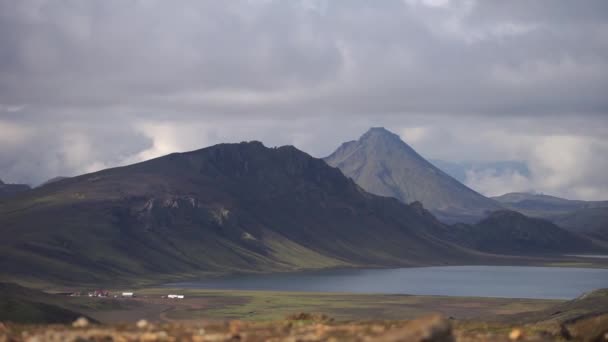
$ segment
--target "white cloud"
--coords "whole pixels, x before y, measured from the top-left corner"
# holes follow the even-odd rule
[[[1,112],[12,113],[16,113],[21,111],[27,106],[23,105],[5,105],[0,103],[0,114]]]
[[[26,142],[32,134],[31,130],[24,125],[5,120],[0,120],[0,152],[4,146],[4,148],[9,147],[6,145],[21,144]]]
[[[409,143],[418,143],[422,141],[427,138],[430,134],[431,130],[429,127],[423,127],[419,126],[417,127],[406,127],[401,130],[401,135],[402,139]]]
[[[144,150],[129,158],[129,161],[137,162],[154,158],[169,154],[175,152],[182,152],[196,149],[210,145],[209,134],[210,136],[209,128],[205,124],[177,123],[165,121],[163,122],[146,122],[136,126],[136,130],[140,132],[152,141],[152,145],[149,149]]]
[[[531,179],[514,170],[508,172],[498,173],[496,169],[471,170],[466,171],[466,179],[465,184],[471,188],[487,196],[497,196],[511,192],[525,192],[534,191],[535,188]]]
[[[512,160],[524,162],[528,167],[530,174],[523,174],[517,170],[473,169],[468,170],[466,184],[472,188],[486,195],[492,196],[514,191],[535,191],[575,199],[608,199],[608,158],[602,157],[608,155],[608,126],[603,118],[538,118],[530,117],[477,121],[474,116],[468,120],[460,120],[447,116],[438,118],[419,117],[408,119],[418,124],[399,129],[402,138],[425,157],[450,161],[494,162]],[[420,137],[412,127],[428,127]],[[596,129],[595,134],[583,135]]]

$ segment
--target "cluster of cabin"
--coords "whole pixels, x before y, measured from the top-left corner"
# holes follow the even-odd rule
[[[126,292],[116,293],[112,295],[108,290],[98,289],[93,291],[87,292],[70,292],[60,293],[60,294],[72,296],[83,296],[94,297],[107,298],[111,297],[116,298],[132,298],[136,297],[135,292]],[[161,298],[176,299],[183,299],[186,297],[183,295],[174,294],[170,294],[165,296],[161,296]]]
[[[109,297],[110,295],[109,291],[107,290],[99,289],[101,290],[96,290],[92,292],[89,292],[88,295],[90,297]]]
[[[184,297],[184,295],[170,294],[166,296],[168,297],[166,298],[173,299],[183,299]]]
[[[62,295],[77,296],[84,296],[93,297],[108,298],[110,297],[117,298],[121,297],[126,298],[132,298],[136,295],[132,292],[126,292],[111,294],[109,290],[97,289],[97,290],[86,292],[63,292],[57,293]]]

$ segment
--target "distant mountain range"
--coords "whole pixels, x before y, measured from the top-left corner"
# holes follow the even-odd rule
[[[575,232],[586,234],[599,239],[608,240],[608,201],[592,201],[570,200],[542,194],[520,193],[510,193],[492,198],[500,203],[506,208],[520,212],[531,217],[543,218],[551,221],[562,227]]]
[[[27,191],[31,189],[29,185],[23,184],[7,184],[0,180],[0,199],[8,198],[20,193]]]
[[[530,218],[518,212],[507,210],[500,210],[492,213],[475,225],[458,224],[442,228],[443,230],[436,235],[444,239],[472,249],[490,253],[527,255],[534,254],[567,253],[575,249],[588,252],[597,250],[589,239],[561,228],[546,220],[535,218]]]
[[[499,203],[482,195],[467,187],[426,160],[408,145],[397,135],[383,128],[372,128],[357,140],[344,143],[333,153],[324,159],[327,163],[340,169],[345,174],[366,190],[377,195],[393,197],[405,203],[416,201],[420,202],[442,221],[450,223],[463,222],[473,223],[477,221],[491,212],[502,208]]]

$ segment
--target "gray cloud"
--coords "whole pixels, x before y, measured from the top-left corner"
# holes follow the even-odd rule
[[[454,160],[523,160],[531,166],[531,178],[496,179],[491,173],[471,175],[471,185],[487,192],[527,188],[580,198],[608,197],[608,178],[600,173],[608,139],[608,6],[605,1],[481,1],[395,0],[379,1],[267,0],[217,1],[103,0],[0,0],[0,177],[9,181],[37,183],[56,175],[69,175],[136,161],[176,150],[194,149],[222,141],[263,140],[270,145],[293,144],[319,157],[327,154],[342,141],[355,138],[371,125],[381,125],[398,131],[426,156]],[[557,156],[576,166],[562,167],[546,155]]]

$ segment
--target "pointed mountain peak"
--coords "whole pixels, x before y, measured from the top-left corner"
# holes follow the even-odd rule
[[[386,153],[398,152],[399,153],[404,153],[414,158],[423,159],[413,148],[404,141],[403,141],[399,135],[390,131],[383,127],[373,127],[363,134],[357,142],[362,145],[373,149],[376,153],[380,153],[383,151]]]
[[[382,127],[373,127],[360,137],[359,141],[344,144],[324,160],[330,165],[339,168],[347,176],[351,178],[365,190],[378,195],[393,197],[398,199],[405,203],[419,201],[425,208],[449,222],[475,222],[485,215],[486,210],[496,210],[501,207],[495,202],[475,192],[443,172],[430,163],[397,135]]]
[[[401,141],[401,140],[400,136],[390,131],[383,127],[372,127],[365,133],[361,136],[360,141],[365,140],[372,138],[377,138],[390,139],[397,140]]]

